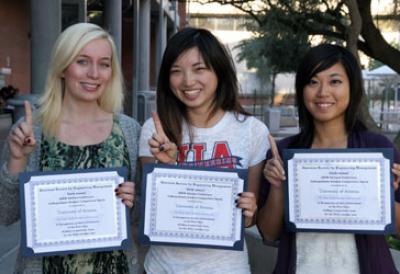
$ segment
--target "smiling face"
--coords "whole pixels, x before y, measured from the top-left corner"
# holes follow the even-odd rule
[[[195,111],[207,114],[211,111],[215,97],[218,84],[218,79],[216,73],[206,65],[202,56],[197,47],[194,47],[182,53],[173,64],[170,70],[170,87],[174,94],[187,108],[187,112]]]
[[[66,69],[62,75],[65,81],[65,89],[64,100],[73,100],[89,102],[96,102],[98,98],[102,95],[110,81],[112,74],[112,50],[109,42],[105,39],[97,39],[86,44],[72,62]]]
[[[336,63],[336,64],[325,70],[318,73],[312,77],[309,83],[305,86],[303,95],[304,103],[307,109],[311,114],[314,120],[314,123],[328,123],[332,122],[345,123],[345,113],[349,104],[350,96],[350,86],[348,77],[342,63]]]

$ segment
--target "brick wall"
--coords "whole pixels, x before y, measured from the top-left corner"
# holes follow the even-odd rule
[[[0,68],[9,66],[12,71],[11,75],[7,75],[5,79],[7,85],[12,85],[20,90],[21,93],[30,93],[30,8],[30,0],[14,0],[12,1],[0,1]]]

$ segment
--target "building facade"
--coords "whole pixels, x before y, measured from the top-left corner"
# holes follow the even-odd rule
[[[13,1],[0,1],[0,85],[11,85],[19,89],[21,95],[40,95],[43,91],[50,54],[53,44],[60,32],[71,24],[79,22],[91,22],[99,25],[108,30],[114,37],[120,56],[126,83],[126,89],[125,112],[136,117],[138,107],[134,98],[142,91],[154,90],[156,83],[158,67],[168,38],[180,28],[186,25],[186,2],[163,0],[15,0]]]

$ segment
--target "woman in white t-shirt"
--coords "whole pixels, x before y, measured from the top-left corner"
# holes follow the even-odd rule
[[[185,28],[170,39],[164,54],[159,74],[157,93],[157,114],[153,113],[153,118],[146,121],[141,132],[139,155],[142,164],[157,161],[165,163],[202,167],[237,168],[248,170],[248,190],[237,197],[237,207],[242,209],[246,227],[253,225],[255,221],[256,203],[266,152],[269,147],[267,127],[257,119],[248,115],[238,103],[238,85],[233,61],[224,46],[207,29]],[[247,251],[234,251],[214,249],[164,246],[151,246],[145,260],[146,272],[152,274],[172,273],[176,274],[185,273],[250,273]]]

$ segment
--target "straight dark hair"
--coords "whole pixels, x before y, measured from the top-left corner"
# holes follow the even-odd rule
[[[225,111],[231,111],[248,115],[241,106],[238,99],[238,84],[235,67],[232,58],[226,49],[218,39],[209,31],[204,29],[187,27],[173,35],[169,41],[165,50],[160,68],[157,87],[157,111],[167,137],[173,142],[179,146],[182,140],[182,123],[185,119],[189,125],[186,106],[175,96],[170,87],[170,71],[172,66],[181,54],[192,48],[197,48],[202,56],[207,67],[216,73],[218,83],[213,108],[209,115],[208,120],[221,108]]]
[[[338,63],[342,64],[349,80],[350,93],[349,104],[345,113],[345,127],[348,133],[357,130],[366,130],[367,128],[362,120],[360,116],[360,105],[364,92],[362,76],[361,70],[357,60],[350,51],[338,45],[326,44],[321,44],[310,49],[301,62],[297,70],[295,87],[296,93],[296,100],[298,109],[300,132],[291,147],[310,147],[314,137],[314,124],[312,115],[307,109],[305,105],[303,96],[305,87],[316,74],[329,68]]]

